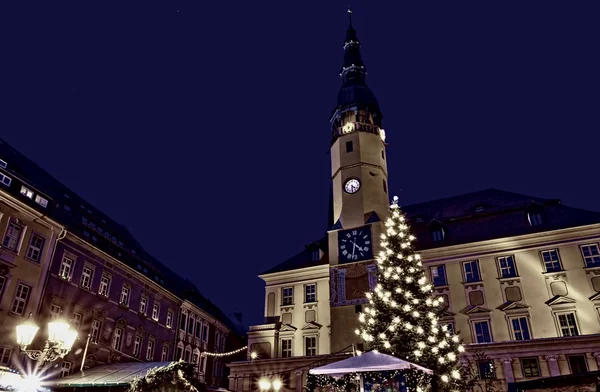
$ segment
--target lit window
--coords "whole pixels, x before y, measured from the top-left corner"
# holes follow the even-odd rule
[[[133,351],[133,355],[137,358],[139,355],[141,351],[142,337],[141,335],[136,335],[135,337]]]
[[[140,305],[139,312],[145,315],[146,314],[148,298],[144,295],[142,295],[140,301]]]
[[[34,192],[33,191],[29,189],[24,186],[21,186],[21,190],[20,191],[21,195],[23,195],[29,198],[29,199],[33,199],[34,196]]]
[[[305,302],[308,303],[312,302],[316,302],[316,284],[312,283],[314,284],[309,284],[305,285]]]
[[[500,273],[500,278],[507,278],[516,277],[517,273],[514,258],[513,256],[505,256],[501,257],[498,257],[498,262]]]
[[[53,304],[52,303],[50,310],[50,318],[52,319],[56,319],[60,318],[61,312],[62,312],[62,308],[60,306]]]
[[[44,244],[44,238],[36,234],[32,234],[31,237],[29,246],[27,250],[26,257],[33,261],[39,262],[40,256],[42,252]]]
[[[123,284],[120,298],[120,302],[118,302],[122,305],[127,306],[129,305],[130,289],[130,288],[124,285]]]
[[[168,351],[169,349],[167,345],[165,345],[162,347],[161,360],[162,362],[166,362],[168,359]]]
[[[600,252],[597,244],[590,244],[581,246],[581,250],[584,260],[586,267],[596,267],[600,266]]]
[[[39,204],[41,206],[45,208],[46,208],[48,204],[48,200],[43,197],[42,197],[39,195],[38,194],[35,198],[35,202]]]
[[[172,323],[173,313],[170,309],[167,313],[166,323],[166,327],[168,328],[172,328]]]
[[[481,281],[479,266],[478,260],[473,260],[475,261],[464,262],[463,265],[465,280],[466,283],[479,282]]]
[[[17,287],[11,308],[12,313],[19,315],[23,315],[31,291],[31,287],[26,285],[20,282]]]
[[[152,318],[154,321],[158,321],[159,319],[160,304],[154,303],[153,306],[152,314]]]
[[[84,266],[82,272],[80,284],[83,288],[89,289],[91,284],[93,274],[93,270],[89,267],[88,266]]]
[[[59,277],[66,280],[70,280],[73,268],[74,262],[71,258],[63,254],[63,258],[59,269]]]
[[[282,305],[292,305],[293,303],[293,288],[291,287],[286,287],[282,289]]]
[[[121,347],[122,340],[123,330],[122,328],[115,328],[114,331],[113,339],[112,344],[112,348],[115,350],[120,351]]]
[[[103,275],[100,282],[99,289],[99,294],[104,296],[107,297],[109,296],[109,290],[111,281],[111,277],[103,274]]]
[[[562,271],[562,267],[558,253],[558,250],[554,249],[555,250],[550,250],[542,251],[541,254],[545,269],[545,272],[553,272]]]
[[[99,320],[94,319],[92,322],[91,333],[91,340],[93,343],[97,343],[100,335],[101,323]]]

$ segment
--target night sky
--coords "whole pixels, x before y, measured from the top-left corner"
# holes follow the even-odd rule
[[[220,1],[208,2],[43,2],[0,5],[1,41],[0,136],[98,208],[128,228],[147,250],[174,270],[196,282],[202,292],[227,312],[242,311],[246,325],[263,322],[264,284],[256,275],[296,253],[326,230],[329,195],[329,116],[335,105],[347,18],[347,1]],[[588,1],[566,2],[538,1],[486,2],[478,1],[353,1],[354,23],[360,38],[370,86],[380,102],[387,135],[391,194],[397,194],[404,205],[493,187],[536,196],[561,199],[567,205],[600,211],[598,160],[600,124],[599,2]]]

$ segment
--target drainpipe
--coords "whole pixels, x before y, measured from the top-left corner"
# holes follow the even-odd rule
[[[50,270],[53,259],[55,255],[56,249],[59,241],[65,238],[67,234],[67,230],[63,228],[58,236],[55,241],[53,249],[50,257],[47,262],[47,266],[46,273],[44,279],[45,279],[42,291],[36,312],[36,318],[39,314],[41,309],[47,286],[49,281],[50,275]]]

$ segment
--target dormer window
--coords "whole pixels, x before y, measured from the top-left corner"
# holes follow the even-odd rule
[[[431,236],[432,234],[432,240],[435,242],[439,242],[443,240],[444,236],[444,230],[441,228],[440,228],[432,231]]]
[[[542,224],[542,214],[539,212],[529,212],[528,215],[528,219],[531,226],[537,226]]]
[[[312,251],[312,261],[316,261],[320,260],[320,251],[317,249]]]
[[[475,212],[482,212],[484,209],[484,207],[482,206],[478,206],[475,208]]]
[[[1,159],[0,160],[0,167],[6,169],[7,167],[7,162]]]
[[[21,188],[20,193],[25,196],[31,199],[33,199],[34,195],[34,193],[33,191],[29,189],[24,186],[21,186]]]

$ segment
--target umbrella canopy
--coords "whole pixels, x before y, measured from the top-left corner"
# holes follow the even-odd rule
[[[388,371],[410,369],[416,369],[429,374],[434,374],[431,370],[404,360],[386,354],[370,351],[360,355],[319,367],[310,369],[309,373],[316,374],[341,375],[356,372],[367,372]]]

